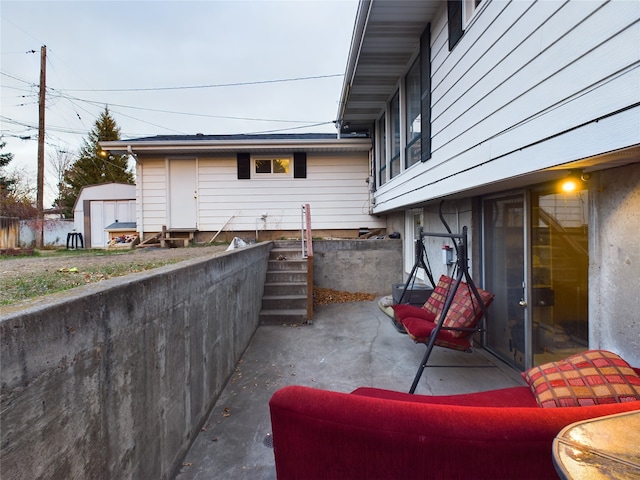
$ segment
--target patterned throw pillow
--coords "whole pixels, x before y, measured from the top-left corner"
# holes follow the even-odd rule
[[[469,328],[474,327],[483,314],[482,310],[475,296],[474,296],[465,282],[461,282],[455,294],[453,301],[445,319],[443,326],[450,328]],[[436,316],[434,322],[439,322],[447,297],[455,282],[453,278],[443,275],[442,274],[434,290],[423,307],[426,310]],[[486,307],[490,305],[494,297],[492,293],[479,289],[477,289]],[[457,338],[467,334],[467,332],[451,330],[451,335]]]
[[[422,308],[428,311],[434,316],[438,315],[442,311],[448,294],[454,283],[454,279],[442,274],[434,290],[431,294]]]
[[[599,404],[617,403],[640,400],[640,378],[630,366],[617,355],[611,352],[602,350],[592,350],[571,356],[564,360],[557,362],[551,362],[531,369],[521,374],[529,385],[540,407],[589,406]]]
[[[456,292],[452,303],[444,321],[443,326],[450,328],[471,328],[475,326],[482,316],[483,312],[478,300],[466,283],[462,282]],[[494,294],[478,288],[478,292],[485,306],[488,307],[493,300]],[[469,332],[452,330],[451,332],[454,337],[459,337],[463,335],[468,335]],[[441,319],[439,314],[435,321],[436,323]]]

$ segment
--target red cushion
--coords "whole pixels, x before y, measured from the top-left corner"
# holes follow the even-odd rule
[[[434,314],[428,311],[423,308],[410,305],[406,304],[399,304],[391,306],[394,312],[395,319],[401,322],[405,317],[410,317],[421,318],[433,322],[435,318]]]
[[[537,408],[537,404],[528,386],[518,386],[487,391],[462,394],[444,395],[420,395],[369,387],[361,387],[353,391],[351,394],[391,400],[429,404],[454,405],[459,406],[492,407],[532,407]]]
[[[540,407],[560,407],[583,406],[612,403],[619,403],[640,400],[640,378],[634,370],[622,359],[614,353],[602,350],[593,350],[570,356],[564,360],[557,362],[550,362],[528,370],[522,373],[523,378],[527,381]]]
[[[437,325],[433,322],[414,317],[405,317],[402,322],[408,335],[415,341],[421,343],[428,343],[430,335]],[[465,351],[471,347],[470,342],[466,339],[469,337],[455,337],[450,330],[440,330],[435,344],[439,346]]]

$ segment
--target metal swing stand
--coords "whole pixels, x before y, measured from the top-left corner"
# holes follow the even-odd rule
[[[485,330],[484,325],[485,320],[488,314],[487,309],[469,273],[468,257],[467,226],[463,227],[461,235],[452,233],[441,214],[441,219],[449,233],[425,233],[420,230],[420,258],[416,258],[416,264],[412,270],[411,275],[405,285],[405,291],[419,267],[424,268],[432,282],[431,272],[427,269],[424,260],[424,244],[423,239],[425,236],[432,237],[448,238],[453,240],[457,256],[456,267],[456,275],[454,284],[448,293],[440,318],[436,326],[429,336],[429,340],[426,351],[415,377],[409,393],[413,395],[426,366],[440,331],[443,328],[451,330],[470,332],[482,332]],[[463,278],[471,290],[478,301],[483,313],[482,318],[479,323],[480,327],[472,328],[454,328],[443,327],[444,321],[453,301],[456,292]]]
[[[427,264],[427,258],[423,239],[424,235],[422,226],[419,229],[419,237],[416,241],[415,254],[416,256],[414,265],[406,282],[398,303],[402,303],[410,284],[415,282],[417,272],[419,268],[424,269],[426,274],[430,281],[431,285],[435,288],[435,284],[430,269]]]

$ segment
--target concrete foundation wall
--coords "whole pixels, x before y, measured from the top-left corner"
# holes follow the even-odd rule
[[[590,209],[590,240],[589,290],[590,348],[600,348],[614,351],[634,366],[640,366],[640,163],[629,166],[594,172],[589,181]]]
[[[313,279],[315,287],[328,288],[343,291],[369,293],[377,295],[390,295],[393,283],[403,283],[402,254],[402,240],[396,239],[372,240],[313,240],[314,264]]]
[[[9,479],[161,479],[172,478],[257,328],[270,243],[263,243],[209,259],[195,259],[143,273],[106,281],[47,297],[33,306],[3,315],[1,322],[1,434],[1,477]]]

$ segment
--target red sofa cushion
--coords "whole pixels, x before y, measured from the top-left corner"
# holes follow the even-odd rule
[[[550,362],[533,368],[522,373],[522,376],[529,385],[534,396],[541,407],[561,407],[584,406],[613,403],[617,403],[640,400],[640,378],[627,362],[614,353],[603,350],[592,350],[571,356],[558,362]]]
[[[418,395],[376,388],[366,387],[361,387],[353,391],[352,394],[390,400],[413,402],[419,403],[464,406],[487,407],[532,407],[537,408],[537,404],[528,386],[514,387],[480,392],[476,392],[464,394],[444,395]]]

